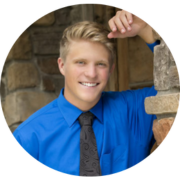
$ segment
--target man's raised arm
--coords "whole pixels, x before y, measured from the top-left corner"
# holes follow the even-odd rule
[[[155,42],[156,40],[154,37],[153,29],[145,22],[136,16],[126,11],[122,10],[123,11],[117,11],[116,15],[109,20],[109,23],[110,29],[113,31],[108,34],[108,38],[120,38],[133,37],[137,35],[141,37],[146,43],[151,44]]]

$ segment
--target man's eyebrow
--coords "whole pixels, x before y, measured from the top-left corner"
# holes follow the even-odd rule
[[[85,58],[76,58],[72,60],[75,61],[92,61]],[[109,61],[105,59],[99,59],[95,61],[97,62],[101,62],[108,63]]]
[[[81,61],[79,60],[83,61],[87,61],[87,59],[83,58],[75,58],[77,59],[73,59],[73,61]]]
[[[99,62],[108,62],[108,60],[101,59],[99,60],[97,61]]]

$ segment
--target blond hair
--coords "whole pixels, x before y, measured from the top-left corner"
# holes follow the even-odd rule
[[[97,42],[103,44],[109,52],[110,58],[110,62],[112,62],[114,61],[115,51],[114,44],[113,40],[108,38],[107,36],[109,32],[107,29],[100,24],[93,22],[86,21],[82,21],[68,27],[64,30],[62,38],[60,42],[60,54],[61,58],[65,60],[68,53],[70,44],[72,41],[81,40],[86,40],[92,42]]]

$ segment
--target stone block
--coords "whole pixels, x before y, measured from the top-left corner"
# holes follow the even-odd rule
[[[53,93],[36,92],[32,91],[17,91],[6,96],[6,98],[3,106],[3,110],[5,118],[9,126],[13,124],[18,123],[24,121],[31,115],[36,111],[50,102],[56,98],[57,96]]]
[[[15,124],[14,124],[9,127],[12,133],[16,130],[15,129],[22,123],[17,123]]]
[[[56,15],[56,21],[58,25],[63,25],[70,24],[71,20],[70,13],[72,9],[72,7],[70,6],[68,7],[62,8],[58,10],[55,11]]]
[[[22,60],[26,60],[31,59],[32,53],[32,46],[30,40],[29,32],[28,31],[24,31],[26,32],[23,32],[19,38],[17,39],[15,43],[12,47],[7,57],[7,60],[13,59]]]
[[[177,113],[178,108],[179,104],[179,93],[175,93],[173,94],[168,94],[156,96],[147,97],[145,100],[145,109],[146,113],[151,114],[156,114],[156,115],[160,114]]]
[[[178,70],[176,66],[171,66],[169,69],[169,81],[171,89],[173,87],[180,87],[179,78]]]
[[[81,19],[82,21],[82,14],[81,16],[82,12],[81,5],[74,5],[76,6],[71,6],[60,9],[55,12],[56,14],[56,23],[59,25],[67,25],[75,23],[80,21]]]
[[[169,57],[171,62],[175,62],[174,57],[172,55],[171,51],[169,51]]]
[[[60,72],[59,70],[57,61],[58,57],[58,56],[56,57],[40,58],[37,60],[37,62],[41,71],[47,74],[59,74],[60,76]]]
[[[57,96],[58,96],[61,90],[64,86],[65,82],[64,76],[63,76],[59,78],[54,78],[53,80],[55,87],[55,92]]]
[[[155,89],[158,90],[168,90],[171,88],[175,87],[179,87],[179,79],[178,72],[176,67],[171,65],[174,60],[174,59],[168,47],[163,40],[161,40],[161,44],[155,47],[154,50],[154,81]]]
[[[163,118],[165,119],[158,120],[154,120],[153,125],[153,130],[154,136],[156,140],[157,145],[160,145],[167,135],[171,128],[173,124],[174,120],[174,118]]]
[[[56,95],[59,96],[61,90],[64,86],[64,78],[63,76],[55,77],[45,76],[47,77],[43,77],[42,89],[45,91],[51,92],[55,92]]]
[[[21,88],[35,87],[36,86],[39,84],[39,75],[37,69],[33,63],[29,63],[29,62],[27,63],[13,63],[8,67],[7,72],[7,86],[10,91],[13,90]]]
[[[51,91],[54,92],[55,91],[55,87],[53,82],[52,79],[53,78],[45,77],[43,79],[43,90],[47,91]]]
[[[32,24],[34,25],[47,26],[52,25],[55,21],[55,19],[54,12],[52,12],[44,16],[39,19],[34,23]]]
[[[0,88],[0,92],[1,100],[4,99],[4,98],[6,94],[5,84],[1,79]]]
[[[36,28],[31,28],[31,33],[33,44],[33,48],[34,54],[45,55],[55,55],[53,54],[59,55],[59,46],[60,40],[62,36],[62,34],[65,28],[65,26],[60,26],[62,27],[56,27]]]

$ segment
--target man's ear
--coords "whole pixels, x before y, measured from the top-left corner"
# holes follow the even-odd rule
[[[112,65],[110,70],[110,74],[112,74],[112,72],[113,72],[115,67],[115,63],[112,64],[114,65]]]
[[[62,75],[64,75],[64,60],[60,57],[59,56],[58,61],[57,59],[59,69]]]

